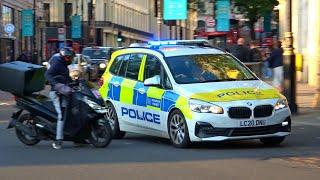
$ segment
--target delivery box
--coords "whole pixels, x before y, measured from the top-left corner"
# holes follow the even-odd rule
[[[45,76],[44,78],[45,69],[43,66],[27,63],[19,61],[15,61],[13,62],[2,64],[0,66],[0,90],[9,92],[14,94],[21,95],[25,95],[30,94],[34,92],[40,91],[44,89],[45,83]]]

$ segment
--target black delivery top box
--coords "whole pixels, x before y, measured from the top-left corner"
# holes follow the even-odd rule
[[[15,61],[13,62],[2,64],[0,66],[0,90],[6,91],[14,94],[21,95],[31,94],[34,92],[40,91],[44,89],[45,83],[45,79],[44,75],[45,71],[45,67],[33,64],[23,62],[19,61]]]

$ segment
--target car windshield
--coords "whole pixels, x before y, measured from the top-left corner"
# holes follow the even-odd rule
[[[84,49],[82,53],[83,55],[88,56],[93,60],[96,59],[105,59],[106,61],[108,53],[109,49],[107,48],[99,48],[95,49],[93,48],[91,49]]]
[[[227,54],[204,54],[200,55],[191,55],[168,57],[165,59],[173,76],[175,80],[178,84],[200,83],[211,82],[231,81],[252,80],[258,79],[243,65],[238,61],[231,56]]]

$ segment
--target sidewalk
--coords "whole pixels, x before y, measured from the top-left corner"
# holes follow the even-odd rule
[[[311,87],[304,83],[297,83],[297,100],[298,110],[299,114],[306,114],[314,112],[319,111],[319,110],[312,109],[312,101],[316,92],[316,88]],[[14,100],[12,95],[11,94],[6,92],[0,91],[0,107],[3,106],[13,105],[14,104]],[[47,85],[46,90],[45,90],[40,93],[44,94],[48,94],[49,88]]]

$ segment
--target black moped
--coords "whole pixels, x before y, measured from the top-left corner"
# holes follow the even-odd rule
[[[73,85],[73,93],[68,97],[69,99],[66,111],[68,111],[64,130],[64,140],[67,141],[80,142],[89,141],[93,146],[98,148],[105,147],[111,142],[113,133],[109,122],[105,117],[106,111],[103,100],[98,97],[90,88],[87,81],[79,80],[77,85]],[[49,97],[36,93],[28,95],[15,95],[16,105],[18,109],[17,111],[13,113],[12,118],[7,128],[15,128],[15,131],[18,138],[22,143],[31,146],[36,144],[43,140],[54,140],[56,135],[56,130],[57,114],[52,102]],[[25,111],[28,113],[23,113]]]

